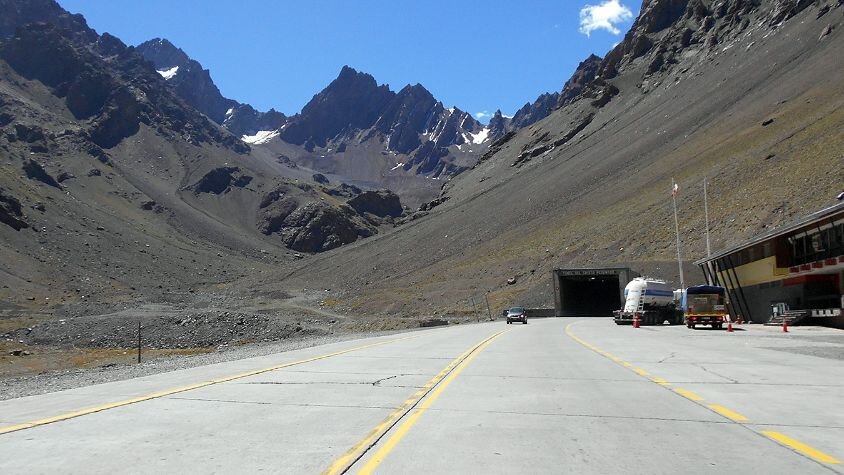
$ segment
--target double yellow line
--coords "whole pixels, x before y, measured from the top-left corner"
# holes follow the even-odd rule
[[[841,464],[841,461],[827,454],[808,445],[777,432],[771,431],[760,431],[762,435],[816,461],[827,464]],[[572,333],[570,327],[574,324],[570,323],[566,326],[565,331],[568,336],[587,348],[603,356],[664,387],[672,386],[669,382],[661,378],[653,376],[643,369],[637,367],[589,343]],[[746,416],[716,404],[705,404],[704,398],[691,391],[680,388],[672,388],[673,392],[705,407],[716,413],[735,422],[744,422],[749,420]]]
[[[384,420],[377,425],[361,440],[323,472],[324,475],[336,475],[345,473],[385,436],[394,427],[404,418],[402,423],[360,469],[359,474],[369,474],[373,472],[416,423],[421,416],[438,398],[451,383],[474,358],[497,338],[509,330],[503,330],[483,340],[459,356],[429,381]],[[427,398],[420,404],[423,398]]]
[[[413,335],[405,337],[374,343],[359,346],[314,357],[282,364],[203,382],[161,391],[129,399],[108,403],[21,424],[0,427],[0,434],[4,434],[45,425],[120,407],[171,395],[243,378],[320,360],[356,351],[388,344],[408,339],[417,338],[422,335]]]

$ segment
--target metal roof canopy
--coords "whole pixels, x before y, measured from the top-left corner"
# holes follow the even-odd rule
[[[842,202],[815,212],[801,219],[791,223],[774,229],[733,247],[721,251],[711,256],[694,262],[694,264],[699,266],[753,246],[770,239],[782,235],[836,215],[841,212],[844,217],[844,202]]]

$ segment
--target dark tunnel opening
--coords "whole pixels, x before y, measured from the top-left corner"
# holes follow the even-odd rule
[[[612,317],[613,312],[620,309],[623,304],[623,292],[625,287],[638,273],[627,267],[604,267],[602,268],[558,268],[553,271],[554,284],[555,315],[559,317],[568,316]]]

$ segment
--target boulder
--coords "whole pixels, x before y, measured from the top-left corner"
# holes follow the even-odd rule
[[[361,214],[368,213],[380,217],[398,217],[402,215],[403,209],[399,197],[391,191],[387,190],[380,190],[376,191],[366,191],[354,197],[347,202],[354,210]]]
[[[42,166],[30,158],[29,160],[25,161],[22,167],[27,177],[31,179],[36,180],[50,186],[60,189],[62,189],[61,185],[50,175],[46,172]]]
[[[363,223],[351,208],[334,208],[322,202],[313,202],[298,208],[283,220],[281,232],[283,241],[288,248],[298,251],[307,252],[323,252],[355,241],[360,237],[370,237],[375,231]]]
[[[19,200],[0,187],[0,221],[18,231],[29,226],[25,220],[24,222],[21,204]]]
[[[246,186],[254,179],[250,176],[241,174],[240,167],[220,167],[211,170],[202,177],[197,183],[193,185],[194,194],[204,193],[221,194],[230,191],[232,187],[237,187],[241,188]]]

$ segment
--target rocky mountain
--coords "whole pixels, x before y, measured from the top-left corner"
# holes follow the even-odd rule
[[[182,99],[247,143],[263,151],[269,161],[281,156],[300,169],[331,176],[335,181],[356,183],[366,188],[388,187],[399,193],[413,206],[434,198],[440,189],[428,180],[451,177],[472,166],[488,145],[488,131],[468,113],[455,108],[446,108],[421,85],[408,85],[396,93],[385,85],[378,85],[373,77],[347,66],[342,68],[338,77],[319,93],[296,116],[288,117],[274,110],[261,112],[248,105],[224,97],[213,82],[208,71],[184,52],[165,39],[155,38],[136,47]]]
[[[477,145],[479,153],[487,136],[484,127],[468,113],[455,108],[446,108],[421,85],[408,85],[396,93],[384,85],[379,85],[372,76],[345,65],[337,78],[311,100],[300,113],[290,118],[280,132],[280,139],[288,143],[302,146],[308,153],[320,148],[320,154],[347,152],[350,147],[359,148],[368,146],[399,157],[394,160],[400,162],[399,168],[420,175],[428,175],[433,177],[450,176],[460,172],[466,166],[454,160],[452,156],[466,145]]]
[[[579,64],[575,71],[559,93],[543,93],[533,102],[528,102],[511,117],[504,117],[500,110],[496,111],[488,123],[490,137],[498,138],[509,132],[518,130],[529,126],[547,117],[555,110],[574,102],[581,94],[586,86],[594,80],[602,62],[601,58],[593,54]]]
[[[404,231],[342,250],[343,268],[335,267],[328,256],[311,261],[307,269],[286,277],[282,284],[298,286],[317,280],[345,290],[336,296],[358,311],[458,315],[473,311],[470,299],[487,296],[493,309],[516,304],[543,306],[552,304],[551,269],[562,267],[629,266],[641,272],[678,283],[670,189],[673,177],[681,187],[677,203],[686,282],[699,283],[703,278],[692,262],[705,255],[703,178],[709,182],[709,222],[714,250],[728,247],[833,203],[844,179],[844,146],[839,132],[844,125],[844,65],[844,7],[838,0],[794,1],[766,0],[646,0],[631,30],[604,59],[589,58],[582,74],[566,85],[578,89],[546,117],[526,128],[506,132],[491,145],[479,164],[450,181],[443,191],[441,204]],[[489,127],[501,134],[506,118],[497,113]]]
[[[0,279],[0,312],[36,312],[40,315],[92,314],[129,302],[151,299],[178,303],[198,288],[229,284],[245,275],[293,266],[306,253],[324,252],[388,230],[405,210],[396,194],[325,181],[314,184],[311,174],[254,152],[245,142],[183,99],[170,81],[155,66],[137,51],[106,32],[101,35],[89,28],[82,17],[65,12],[54,1],[0,0],[4,31],[14,31],[0,39]],[[178,67],[198,71],[196,78],[207,78],[207,74],[189,62]],[[185,61],[178,53],[168,60],[163,53],[160,61]]]
[[[153,64],[158,73],[173,87],[180,98],[237,136],[254,135],[260,130],[270,130],[279,128],[286,120],[285,115],[272,109],[266,112],[258,112],[252,107],[224,97],[213,81],[208,70],[166,39],[156,38],[137,45],[136,51]]]

